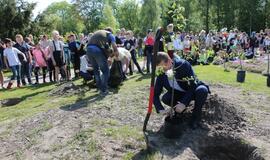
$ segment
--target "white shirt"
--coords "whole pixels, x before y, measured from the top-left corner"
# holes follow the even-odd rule
[[[179,86],[174,76],[174,83],[173,80],[169,80],[168,78],[169,83],[172,89],[173,87],[174,89],[179,91],[182,92],[187,92]],[[174,85],[173,86],[173,84],[174,84]]]
[[[126,57],[130,62],[131,58],[131,55],[129,51],[124,48],[120,47],[118,49],[119,54],[118,59],[118,61],[119,59],[122,63]]]
[[[171,68],[170,70],[166,71],[166,74],[168,78],[168,81],[171,87],[172,88],[181,92],[187,92],[185,90],[181,88],[177,82],[177,81],[174,76],[173,71]]]
[[[176,38],[174,41],[174,48],[177,50],[183,50],[183,45],[180,38]]]
[[[11,47],[13,48],[6,48],[4,51],[4,56],[7,57],[8,62],[10,67],[12,66],[21,65],[20,61],[18,57],[18,54],[21,53],[17,48]]]
[[[58,41],[53,40],[48,43],[50,44],[49,45],[53,50],[53,51],[57,50],[55,51],[62,51],[63,49],[64,44],[62,43],[64,42],[60,41],[56,40]],[[54,41],[55,45],[55,48],[53,42]]]
[[[265,47],[266,46],[270,46],[270,40],[269,39],[265,39],[264,42]]]
[[[88,55],[83,55],[85,56],[81,56],[80,59],[80,71],[86,73],[88,72],[86,71],[93,69],[90,64],[89,64],[86,56]]]

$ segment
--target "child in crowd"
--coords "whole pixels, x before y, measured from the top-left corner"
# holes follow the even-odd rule
[[[7,87],[7,89],[10,89],[12,86],[14,82],[15,78],[17,78],[17,87],[20,88],[21,72],[21,63],[19,59],[18,55],[21,55],[23,57],[23,61],[25,62],[27,61],[26,56],[22,52],[17,49],[13,47],[12,48],[12,43],[11,39],[7,38],[4,41],[6,45],[6,49],[4,51],[4,57],[5,65],[10,67],[11,69],[13,74],[9,83]]]
[[[131,59],[131,53],[127,50],[124,48],[118,47],[119,57],[118,55],[117,60],[121,61],[123,69],[124,74],[126,75],[127,73],[127,71],[130,65]],[[126,78],[125,76],[124,78]]]
[[[39,84],[39,81],[38,74],[40,70],[41,69],[42,69],[43,77],[43,83],[46,83],[46,78],[47,62],[46,64],[47,54],[46,55],[45,50],[42,49],[40,43],[38,43],[33,51],[33,57],[35,61],[35,67],[34,71],[36,80],[36,84]]]
[[[132,31],[128,31],[127,33],[126,40],[124,44],[125,49],[126,49],[131,53],[131,57],[133,62],[136,66],[138,70],[139,73],[143,74],[143,73],[140,66],[137,61],[136,56],[135,43],[133,39],[133,33]],[[130,63],[129,65],[130,71],[131,76],[133,73],[132,68]]]
[[[80,76],[84,79],[84,83],[86,83],[88,81],[92,80],[94,75],[93,71],[93,67],[91,65],[87,56],[88,55],[84,55],[80,57],[81,62],[80,65],[80,73],[79,71]]]

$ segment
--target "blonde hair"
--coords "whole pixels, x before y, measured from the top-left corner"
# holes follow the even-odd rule
[[[57,30],[53,30],[52,33],[52,35],[54,35],[58,34],[59,36],[59,32]]]

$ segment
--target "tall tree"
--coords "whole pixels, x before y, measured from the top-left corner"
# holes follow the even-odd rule
[[[142,29],[142,33],[146,33],[147,29],[155,29],[159,26],[161,26],[161,20],[160,15],[161,17],[161,12],[159,0],[143,0],[142,4],[140,20],[140,25]]]
[[[44,18],[48,22],[53,20],[54,21],[49,23],[54,23],[54,25],[52,26],[56,27],[51,29],[56,29],[60,31],[61,34],[64,34],[68,32],[74,32],[79,33],[83,31],[84,29],[84,25],[82,19],[79,15],[78,11],[76,10],[75,6],[65,1],[60,1],[62,2],[55,2],[53,3],[42,13]]]
[[[74,0],[74,4],[82,17],[84,21],[84,23],[86,27],[86,31],[88,32],[92,32],[99,28],[100,23],[102,18],[102,13],[104,5],[104,0]]]
[[[34,3],[30,3],[24,0],[1,0],[0,3],[0,17],[1,21],[0,26],[0,37],[9,37],[13,38],[17,33],[26,34],[27,31],[30,26],[32,12],[36,4]]]
[[[135,33],[139,32],[140,28],[139,26],[139,22],[140,14],[139,16],[140,10],[139,4],[136,1],[132,0],[125,0],[124,2],[120,3],[119,4],[117,8],[116,16],[118,20],[119,24],[120,27],[124,27],[125,28],[137,32]]]
[[[114,15],[112,7],[107,3],[104,5],[103,14],[101,15],[103,15],[101,19],[101,24],[99,26],[100,29],[104,29],[106,27],[110,27],[114,30],[118,28],[118,23]]]

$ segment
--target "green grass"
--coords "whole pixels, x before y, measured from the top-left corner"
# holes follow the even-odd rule
[[[4,90],[0,90],[0,100],[10,98],[21,98],[25,100],[15,106],[9,107],[4,107],[0,108],[0,122],[17,120],[29,117],[41,112],[45,112],[51,109],[58,108],[62,106],[68,106],[80,101],[84,101],[87,103],[89,99],[97,96],[97,93],[92,90],[88,91],[81,95],[74,95],[67,97],[52,97],[48,96],[48,92],[57,87],[53,84],[46,84],[44,85],[40,85],[36,87],[24,87],[20,89]],[[244,89],[244,92],[253,91],[265,94],[270,95],[270,89],[266,85],[266,78],[259,74],[251,73],[248,72],[246,76],[246,83],[236,83],[236,71],[232,70],[229,72],[224,72],[223,68],[218,66],[210,65],[208,66],[195,66],[194,69],[200,80],[212,83],[220,83],[224,84],[238,87]],[[125,95],[129,94],[130,90],[143,86],[146,86],[150,84],[150,74],[143,77],[137,74],[133,75],[135,76],[131,76],[129,80],[124,82],[124,84],[118,90],[114,90],[121,95]],[[148,98],[149,93],[134,92],[134,94],[145,94]],[[81,85],[82,81],[80,80],[73,82],[77,85]],[[92,107],[99,104],[102,100],[100,101],[96,101]],[[117,122],[111,121],[112,125],[117,125]]]
[[[69,97],[52,97],[47,94],[56,87],[54,84],[48,84],[42,84],[38,86],[31,86],[23,87],[19,89],[15,88],[10,90],[0,90],[0,100],[11,98],[22,98],[23,100],[22,102],[14,106],[10,107],[0,107],[0,123],[7,122],[7,123],[11,122],[15,122],[24,118],[27,118],[42,112],[46,112],[50,109],[52,109],[69,106],[77,102],[83,101],[87,102],[88,100],[97,96],[97,92],[93,89],[84,93],[84,94],[68,96]],[[150,83],[149,76],[142,77],[136,73],[135,75],[130,77],[129,81],[124,82],[124,85],[114,92],[118,92],[122,95],[124,95],[134,88]],[[83,80],[74,81],[75,85],[81,85]],[[103,102],[95,101],[95,106]],[[117,122],[111,120],[111,123],[115,126]],[[147,94],[148,97],[148,93]]]
[[[236,74],[237,74],[236,70],[230,70],[230,72],[224,72],[224,68],[223,68],[219,66],[209,65],[207,66],[196,66],[195,65],[194,70],[200,80],[216,84],[216,83],[220,83],[237,87],[239,87],[247,91],[254,91],[258,93],[261,93],[266,94],[270,96],[270,89],[266,85],[266,77],[265,77],[260,74],[253,73],[247,72],[246,74],[246,78],[244,83],[240,83],[236,82]]]

